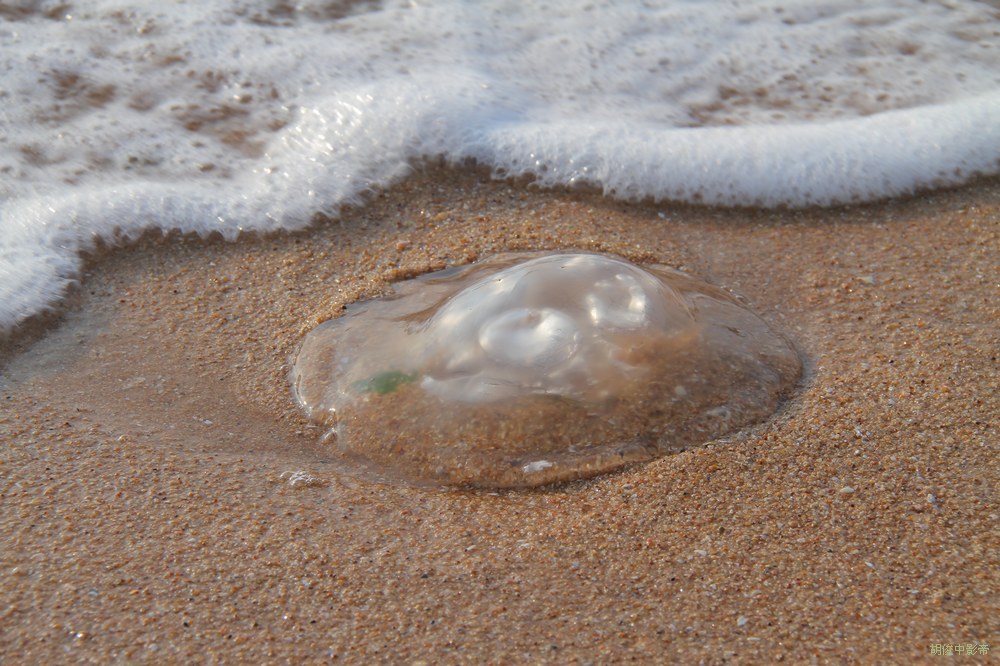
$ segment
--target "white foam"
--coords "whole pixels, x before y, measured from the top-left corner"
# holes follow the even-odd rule
[[[577,3],[451,2],[274,3],[269,0],[203,0],[197,3],[157,3],[93,0],[78,8],[46,0],[5,4],[0,11],[0,331],[53,303],[78,269],[78,252],[98,238],[132,237],[148,227],[223,234],[301,226],[317,211],[335,214],[340,206],[401,177],[413,160],[438,154],[455,161],[472,157],[504,174],[533,174],[544,186],[588,182],[616,197],[670,199],[735,205],[800,206],[876,199],[1000,171],[1000,45],[997,10],[981,2],[852,1],[746,2]]]

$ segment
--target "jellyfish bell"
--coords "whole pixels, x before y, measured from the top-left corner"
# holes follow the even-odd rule
[[[533,486],[595,475],[626,464],[696,445],[768,417],[798,379],[801,361],[789,343],[725,291],[666,267],[640,267],[618,258],[599,254],[567,254],[505,254],[467,267],[400,282],[391,297],[355,304],[343,317],[324,323],[307,335],[293,365],[292,378],[297,399],[311,418],[336,430],[334,446],[348,459],[391,476],[416,481],[490,487]]]
[[[631,349],[638,343],[683,334],[696,324],[681,298],[652,275],[619,259],[591,254],[543,255],[483,277],[451,297],[428,321],[424,332],[429,350],[421,384],[426,390],[449,400],[464,402],[486,402],[533,393],[586,399],[615,390],[617,385],[636,379],[645,369],[628,361]]]

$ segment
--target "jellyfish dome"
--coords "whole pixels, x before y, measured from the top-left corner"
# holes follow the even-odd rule
[[[610,255],[576,254],[507,254],[460,269],[448,270],[396,284],[392,296],[352,305],[344,316],[325,323],[308,334],[293,364],[292,379],[296,398],[311,418],[330,427],[332,445],[348,461],[385,476],[413,481],[488,487],[527,487],[586,477],[701,443],[767,417],[796,382],[802,366],[792,346],[727,292],[666,267],[641,267]]]
[[[679,295],[648,272],[619,259],[591,254],[569,254],[539,257],[486,276],[452,297],[427,322],[425,332],[429,352],[423,369],[421,387],[444,398],[464,402],[486,402],[535,393],[594,400],[612,395],[645,370],[630,359],[633,350],[648,338],[673,337],[686,334],[695,327],[695,320]]]

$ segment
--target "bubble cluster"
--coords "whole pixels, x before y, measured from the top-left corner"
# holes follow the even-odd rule
[[[342,317],[324,323],[308,334],[294,362],[292,377],[295,396],[311,418],[330,427],[333,445],[346,461],[398,480],[484,487],[527,487],[586,477],[702,443],[768,417],[796,382],[802,366],[793,346],[727,292],[678,271],[662,267],[640,267],[609,255],[581,254],[507,254],[463,268],[439,272],[397,284],[391,297],[354,304]]]

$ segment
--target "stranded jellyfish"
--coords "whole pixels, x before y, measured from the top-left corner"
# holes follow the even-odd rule
[[[292,377],[296,398],[312,420],[327,426],[337,451],[347,462],[402,480],[484,487],[528,487],[586,477],[703,443],[768,417],[798,379],[801,361],[789,343],[727,292],[678,271],[662,267],[640,267],[617,258],[595,254],[508,254],[458,269],[446,270],[396,284],[391,296],[350,305],[343,316],[324,323],[307,335],[294,362]]]

